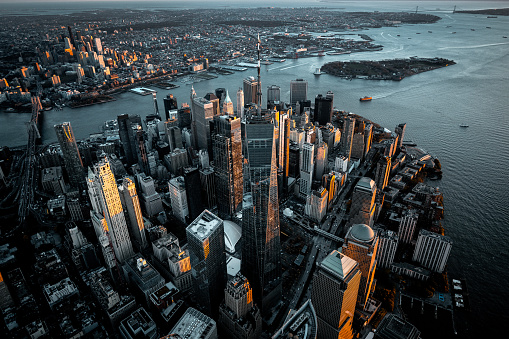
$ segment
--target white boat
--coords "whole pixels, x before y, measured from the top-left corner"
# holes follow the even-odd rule
[[[321,75],[322,73],[321,74],[321,69],[320,68],[316,68],[315,72],[312,74],[317,75]]]

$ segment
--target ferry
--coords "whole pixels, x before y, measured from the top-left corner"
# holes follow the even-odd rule
[[[469,127],[469,125],[467,124],[461,124],[458,126],[465,128]]]
[[[372,97],[365,96],[365,97],[358,99],[362,102],[363,101],[371,101],[372,99]]]
[[[322,73],[321,74],[321,69],[320,68],[316,68],[315,72],[312,74],[317,75],[321,75]]]

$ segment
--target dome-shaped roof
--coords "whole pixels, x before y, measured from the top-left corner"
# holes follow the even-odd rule
[[[240,226],[233,222],[228,220],[224,220],[224,224],[223,222],[224,227],[225,243],[226,251],[230,253],[234,253],[235,251],[235,247],[238,241],[240,240],[242,232]]]
[[[371,227],[365,224],[356,224],[354,225],[353,225],[350,231],[351,236],[358,241],[367,242],[371,241],[374,238],[375,234]]]

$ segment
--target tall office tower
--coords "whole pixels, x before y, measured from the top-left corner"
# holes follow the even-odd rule
[[[329,172],[331,173],[324,174],[322,177],[322,185],[328,192],[328,204],[329,208],[330,208],[332,201],[335,195],[336,187],[336,178],[334,172]]]
[[[202,201],[201,190],[201,183],[199,171],[198,167],[185,167],[184,170],[184,179],[186,191],[188,207],[189,211],[189,219],[192,220],[196,219],[203,211],[205,208]]]
[[[419,233],[412,260],[417,262],[424,267],[429,269],[434,272],[442,273],[444,270],[448,260],[452,246],[452,240],[448,237],[422,229]]]
[[[94,44],[97,54],[102,55],[103,53],[103,49],[102,44],[100,38],[94,38]]]
[[[243,81],[244,103],[245,105],[250,104],[259,104],[257,101],[258,84],[256,79],[254,77],[250,76],[250,77],[244,79]]]
[[[352,117],[348,117],[344,119],[343,130],[341,139],[341,143],[342,151],[349,161],[350,160],[352,145],[353,138],[356,120]]]
[[[220,115],[220,101],[218,97],[213,93],[208,93],[203,97],[207,100],[210,101],[213,105],[214,116]]]
[[[121,263],[134,254],[132,246],[118,190],[114,176],[110,168],[108,160],[104,158],[95,165],[94,169],[97,185],[99,185],[102,210],[105,217],[111,241],[117,261]]]
[[[128,114],[117,115],[117,120],[118,124],[120,140],[122,144],[128,165],[131,165],[137,162],[137,155],[136,150],[132,148],[134,142],[131,125],[132,122]]]
[[[249,281],[253,289],[253,296],[255,301],[260,307],[263,312],[267,312],[280,302],[282,290],[281,280],[280,235],[277,172],[275,130],[274,126],[270,121],[270,116],[267,111],[265,117],[261,114],[251,118],[245,125],[246,156],[248,163],[249,178],[247,180],[247,191],[244,191],[242,236],[243,240],[242,249],[242,263],[241,270],[243,274]]]
[[[341,252],[359,263],[359,268],[361,271],[361,277],[357,301],[358,305],[364,307],[372,292],[372,285],[377,262],[376,257],[379,242],[378,237],[374,231],[368,225],[362,224],[354,224],[348,231],[345,237],[345,241],[342,247]]]
[[[214,104],[208,100],[204,98],[198,97],[194,97],[192,104],[192,116],[194,128],[193,131],[194,136],[196,145],[198,149],[204,149],[210,152],[211,144],[211,137],[209,123],[213,118],[215,114],[214,109]]]
[[[310,195],[307,196],[306,201],[305,210],[305,214],[312,219],[320,223],[323,219],[327,211],[328,193],[326,189],[321,187],[317,190],[313,190]]]
[[[300,150],[298,144],[291,142],[289,148],[289,168],[288,175],[293,178],[297,178],[299,176],[300,172]]]
[[[220,103],[221,106],[226,98],[227,94],[227,90],[224,88],[216,88],[215,91],[215,96],[219,99]]]
[[[243,120],[244,116],[244,93],[242,89],[240,87],[237,92],[236,101],[236,116],[241,119],[241,122]]]
[[[377,165],[375,178],[377,189],[382,190],[387,186],[391,169],[391,158],[389,157],[381,157],[378,162]]]
[[[279,120],[278,127],[279,131],[278,138],[278,170],[282,175],[282,183],[284,195],[288,195],[288,186],[289,164],[290,131],[291,121],[288,113],[282,113],[282,111],[279,115]]]
[[[355,133],[353,136],[352,140],[351,155],[352,158],[362,160],[364,155],[364,135],[361,133]]]
[[[229,95],[228,91],[226,91],[226,97],[224,98],[223,105],[223,115],[234,115],[234,110],[233,103],[230,98]]]
[[[300,193],[305,196],[309,195],[311,191],[311,187],[313,178],[314,165],[314,161],[315,145],[310,143],[305,142],[302,148],[302,151],[300,175]]]
[[[241,130],[241,120],[233,116],[222,115],[214,118],[214,129],[212,139],[213,143],[214,161],[215,181],[219,216],[222,218],[227,218],[240,210],[242,206],[243,192],[243,168]]]
[[[181,129],[177,126],[178,123],[176,119],[171,120],[171,118],[164,123],[165,125],[165,129],[169,147],[172,153],[176,148],[183,149],[182,135]]]
[[[149,160],[147,154],[147,150],[145,142],[146,140],[146,134],[142,129],[141,125],[132,125],[132,131],[134,138],[134,145],[130,146],[135,150],[137,157],[137,161],[139,166],[142,171],[148,175],[150,175],[150,167]]]
[[[324,97],[322,94],[318,94],[315,98],[314,118],[314,122],[318,122],[320,126],[324,126],[328,123],[332,123],[333,105],[333,99],[328,96]]]
[[[174,215],[180,220],[184,223],[186,223],[186,219],[189,215],[189,211],[188,206],[184,178],[181,176],[174,178],[169,181],[169,190],[172,209]]]
[[[105,262],[107,268],[111,270],[117,265],[116,262],[115,255],[109,232],[108,227],[106,220],[103,215],[96,212],[92,210],[90,213],[91,221],[98,239],[99,245],[101,249]]]
[[[401,243],[406,244],[411,243],[413,238],[414,238],[414,234],[419,216],[417,210],[404,210],[401,218],[398,230],[398,236]]]
[[[361,277],[360,265],[353,259],[335,250],[334,250],[318,264],[313,276],[311,300],[315,309],[318,322],[318,331],[317,338],[324,339],[349,339],[353,338],[353,331],[352,326]]]
[[[145,233],[145,229],[139,199],[134,182],[128,177],[125,177],[123,180],[122,189],[123,196],[125,203],[129,219],[130,233],[137,247],[140,251],[148,246],[148,244]]]
[[[210,209],[217,205],[217,199],[215,185],[215,171],[210,167],[200,169],[200,176],[201,186],[202,200],[206,208]]]
[[[205,312],[214,317],[218,314],[219,306],[223,298],[223,293],[227,278],[223,220],[207,210],[204,210],[186,229],[192,272],[197,299],[203,307]]]
[[[375,182],[371,179],[367,177],[364,177],[359,180],[354,189],[352,196],[352,201],[350,213],[350,224],[354,223],[366,224],[372,227],[374,220],[375,205],[376,187]]]
[[[401,147],[403,142],[404,137],[406,128],[406,123],[402,123],[398,125],[397,125],[395,129],[395,132],[398,136],[398,147]]]
[[[76,43],[70,26],[66,27],[68,28],[69,37],[70,41],[74,47],[75,49],[76,47]]]
[[[373,136],[373,124],[369,123],[365,125],[364,132],[364,157],[366,157],[366,156],[371,149]]]
[[[169,112],[171,111],[178,110],[178,106],[177,99],[172,95],[174,94],[169,94],[164,98],[163,99],[165,115],[165,119],[167,120],[171,117],[170,116]]]
[[[377,268],[390,268],[394,260],[397,248],[398,242],[398,236],[395,232],[388,230],[383,229],[378,232],[379,241],[378,248],[376,256],[377,264]]]
[[[236,339],[255,339],[261,336],[262,319],[259,308],[253,303],[252,290],[248,280],[239,272],[236,276],[228,281],[224,290],[225,300],[221,305],[219,311],[219,318],[218,322],[225,338]]]
[[[190,128],[192,123],[191,110],[189,106],[184,107],[184,106],[179,109],[178,109],[177,113],[178,127],[182,129],[185,128]]]
[[[156,192],[155,188],[155,184],[153,178],[144,174],[145,173],[140,173],[136,175],[138,186],[141,192],[140,197],[141,195],[142,204],[147,215],[151,217],[158,215],[159,213],[163,211],[162,202],[161,196]]]
[[[322,181],[321,180],[323,175],[327,169],[328,163],[328,148],[327,144],[322,142],[316,148],[315,172],[314,176],[316,180]]]
[[[307,100],[308,84],[309,83],[305,80],[301,79],[295,79],[297,80],[292,80],[290,83],[290,103],[293,107],[297,102],[303,102]]]
[[[63,156],[64,163],[66,168],[71,186],[76,187],[83,186],[84,170],[82,162],[75,138],[72,130],[70,122],[65,122],[61,124],[54,125],[54,127],[57,137]]]
[[[280,86],[274,85],[272,85],[267,88],[267,108],[272,108],[280,102]]]

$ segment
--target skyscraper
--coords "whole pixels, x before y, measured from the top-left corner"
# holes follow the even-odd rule
[[[236,99],[237,97],[236,104],[236,116],[242,120],[243,120],[244,116],[244,93],[242,89],[243,88],[239,88],[237,92],[237,94]]]
[[[94,167],[95,181],[99,188],[102,211],[105,217],[106,223],[111,241],[117,261],[121,263],[134,254],[131,241],[129,235],[127,225],[122,207],[118,190],[114,176],[110,168],[107,158],[103,158]]]
[[[84,177],[85,174],[80,155],[72,129],[70,122],[65,122],[61,124],[58,124],[54,126],[57,137],[63,156],[65,167],[66,168],[71,186],[75,187],[79,187],[83,185]]]
[[[394,232],[389,230],[381,229],[378,235],[379,239],[379,243],[377,252],[376,256],[377,262],[377,268],[390,268],[394,260],[397,248],[398,242],[398,235]]]
[[[169,94],[163,99],[165,114],[165,118],[167,121],[170,117],[170,111],[178,110],[178,106],[177,99],[172,95],[174,94]]]
[[[185,167],[184,170],[184,179],[186,191],[187,199],[187,203],[189,211],[189,219],[193,220],[201,214],[205,208],[203,204],[201,192],[201,182],[200,175],[198,167]]]
[[[404,210],[402,215],[398,229],[398,235],[399,239],[403,244],[407,244],[411,243],[412,239],[414,238],[414,234],[416,227],[419,215],[416,210]]]
[[[402,123],[398,125],[397,125],[395,129],[395,132],[398,136],[398,147],[401,147],[403,142],[404,137],[406,128],[406,123]]]
[[[187,196],[185,186],[184,178],[181,176],[174,178],[169,181],[169,191],[172,209],[174,215],[185,224],[186,219],[189,215],[189,211],[187,201]]]
[[[209,123],[214,117],[214,107],[213,103],[206,99],[202,97],[193,97],[192,106],[193,132],[195,140],[196,146],[199,149],[204,149],[210,152],[209,146],[211,146],[211,137]]]
[[[341,145],[343,153],[346,156],[348,160],[350,160],[352,145],[355,126],[355,122],[356,122],[355,118],[351,117],[346,117],[344,121],[343,127],[343,131],[341,137]]]
[[[314,122],[318,122],[320,126],[325,126],[327,123],[332,122],[333,106],[333,99],[327,95],[325,98],[322,94],[318,94],[315,98],[314,118]]]
[[[134,141],[132,133],[131,124],[131,120],[128,114],[117,115],[117,119],[119,130],[119,136],[121,141],[128,165],[131,165],[137,162],[137,155],[136,150],[132,148]]]
[[[371,179],[367,177],[364,177],[359,180],[354,189],[352,196],[352,201],[350,213],[350,223],[359,223],[366,224],[372,227],[374,220],[375,205],[376,187],[375,182]]]
[[[282,174],[282,183],[284,195],[288,195],[288,187],[289,165],[289,159],[290,137],[290,131],[291,121],[288,113],[279,112],[278,137],[278,172]]]
[[[345,237],[345,241],[341,250],[342,253],[358,262],[361,273],[357,302],[359,306],[364,307],[372,292],[372,284],[376,267],[376,256],[378,245],[378,237],[374,231],[368,225],[362,224],[354,224],[348,231]]]
[[[293,107],[298,101],[302,102],[307,100],[308,84],[309,83],[305,80],[301,79],[295,79],[297,80],[292,80],[290,83],[290,103]]]
[[[214,158],[215,181],[219,216],[225,219],[241,209],[243,193],[243,180],[241,126],[241,120],[235,117],[222,115],[214,118],[214,129],[212,138]]]
[[[387,186],[389,178],[391,167],[391,158],[389,157],[381,157],[378,162],[377,165],[375,178],[376,182],[376,185],[379,190],[382,190]]]
[[[257,81],[254,77],[250,76],[250,77],[244,79],[243,81],[244,103],[245,104],[259,104],[257,101],[258,86],[258,82]]]
[[[272,108],[277,104],[280,102],[280,86],[274,85],[272,85],[267,88],[267,108]]]
[[[448,260],[452,246],[452,240],[448,237],[422,229],[419,233],[415,249],[412,260],[418,262],[423,266],[435,272],[442,273],[444,270]]]
[[[192,272],[196,295],[205,312],[212,316],[218,315],[219,306],[224,296],[223,293],[227,278],[224,235],[224,226],[222,220],[207,210],[204,210],[186,229]]]
[[[313,277],[313,285],[311,297],[318,321],[318,333],[317,338],[324,339],[349,339],[353,338],[353,333],[352,326],[361,277],[361,272],[358,263],[353,259],[335,250],[334,250],[320,263],[318,264]]]
[[[224,292],[225,300],[220,308],[219,319],[218,323],[223,331],[223,335],[228,338],[235,339],[255,339],[260,337],[262,321],[260,311],[253,302],[252,289],[247,279],[239,272],[236,276],[228,281]]]
[[[131,145],[132,149],[134,149],[136,153],[137,157],[138,164],[140,168],[145,174],[150,175],[150,168],[145,141],[146,139],[146,135],[142,128],[140,124],[131,126],[134,139],[134,145]]]
[[[183,149],[182,134],[181,130],[178,126],[178,121],[175,119],[168,119],[168,120],[164,122],[165,127],[165,131],[169,146],[172,153],[176,148]]]
[[[314,166],[314,154],[315,148],[314,144],[308,143],[304,143],[302,150],[301,164],[300,177],[300,193],[305,196],[309,195],[311,191],[311,187],[313,178]]]
[[[148,243],[146,237],[144,223],[141,210],[139,199],[134,182],[128,177],[124,177],[122,185],[123,190],[122,191],[127,210],[128,215],[129,219],[129,223],[132,237],[139,251],[147,247]]]
[[[267,312],[281,300],[281,271],[279,214],[275,130],[274,126],[270,121],[270,116],[267,111],[265,115],[258,115],[247,121],[245,126],[246,156],[248,160],[249,178],[245,178],[247,182],[247,192],[244,192],[242,236],[243,240],[241,272],[247,277],[252,287],[254,299],[260,306],[263,312]]]
[[[226,115],[234,115],[234,110],[233,103],[230,98],[228,91],[226,91],[226,97],[224,98],[223,105],[223,114]]]
[[[220,109],[221,111],[220,103],[220,99],[213,93],[208,93],[203,97],[207,100],[210,101],[213,105],[214,116],[220,115]]]

